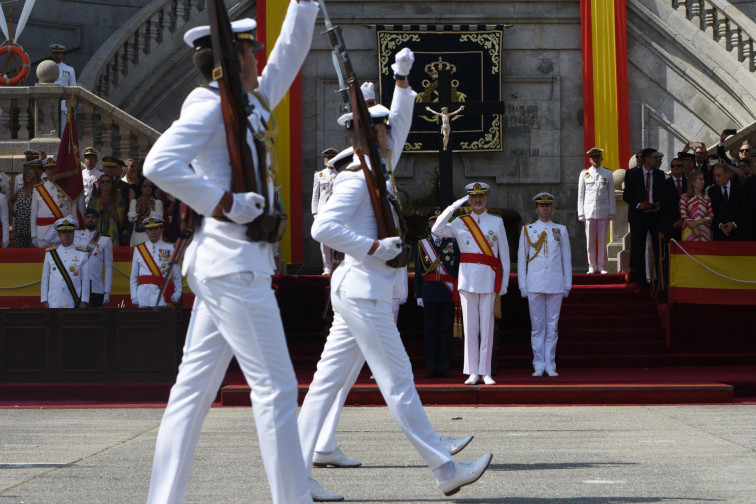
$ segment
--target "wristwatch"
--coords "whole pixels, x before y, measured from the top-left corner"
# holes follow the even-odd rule
[[[407,80],[407,75],[395,74],[394,75],[394,79],[397,80]]]

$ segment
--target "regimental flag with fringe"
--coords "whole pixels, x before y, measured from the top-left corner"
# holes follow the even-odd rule
[[[756,305],[756,242],[671,242],[669,246],[670,258],[670,277],[669,302],[697,304]]]
[[[83,195],[84,188],[81,170],[80,154],[78,144],[78,137],[75,122],[72,118],[76,106],[74,100],[69,100],[68,107],[69,113],[67,119],[66,125],[62,134],[56,161],[56,167],[52,178],[53,182],[65,192],[70,201],[70,209],[76,208],[75,201]],[[81,226],[83,216],[77,214],[77,218]]]
[[[628,103],[626,0],[580,0],[581,20],[583,76],[584,126],[584,143],[586,152],[594,146],[603,149],[604,165],[609,169],[627,168],[630,156],[629,109]],[[586,166],[590,166],[586,155]]]

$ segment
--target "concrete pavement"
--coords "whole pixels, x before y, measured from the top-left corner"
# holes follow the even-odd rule
[[[533,407],[426,407],[430,420],[440,433],[456,436],[472,433],[476,439],[454,459],[475,458],[489,450],[495,454],[490,469],[479,481],[447,499],[438,491],[431,473],[392,420],[386,407],[353,407],[344,409],[338,435],[344,453],[362,460],[365,466],[355,469],[314,469],[314,475],[329,490],[342,492],[350,503],[494,503],[517,504],[734,503],[751,504],[756,501],[756,405],[718,406]],[[0,504],[117,503],[138,503],[146,501],[155,437],[163,409],[4,409],[0,411]],[[249,408],[214,408],[206,420],[194,463],[186,503],[270,503],[270,497],[258,450],[252,414]]]

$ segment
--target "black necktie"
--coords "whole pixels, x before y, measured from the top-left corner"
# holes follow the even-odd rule
[[[723,186],[723,191],[724,201],[727,202],[728,202],[728,195],[727,186]]]

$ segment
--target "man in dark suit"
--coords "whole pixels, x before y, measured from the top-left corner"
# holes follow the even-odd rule
[[[746,194],[742,185],[729,179],[729,167],[721,163],[715,166],[713,171],[715,183],[709,190],[714,216],[712,224],[714,241],[734,241],[745,240],[747,227],[746,218]]]
[[[679,158],[674,158],[671,163],[670,177],[666,179],[664,184],[663,205],[661,209],[660,226],[667,242],[671,239],[681,240],[681,234],[682,222],[679,210],[679,201],[682,194],[687,191],[687,180],[683,173],[683,161]]]
[[[630,169],[626,173],[623,199],[628,205],[628,221],[630,226],[631,244],[630,262],[631,276],[637,282],[639,291],[646,288],[646,273],[645,252],[647,235],[650,234],[655,257],[659,257],[658,242],[658,237],[660,222],[660,211],[664,198],[665,174],[657,168],[659,154],[656,148],[645,148],[641,153],[641,166]]]
[[[450,370],[450,353],[454,319],[454,301],[459,265],[460,251],[454,238],[442,238],[432,234],[418,242],[415,265],[414,290],[418,306],[424,308],[424,346],[428,377],[452,377]],[[441,211],[437,210],[429,215],[428,223],[431,229]]]

